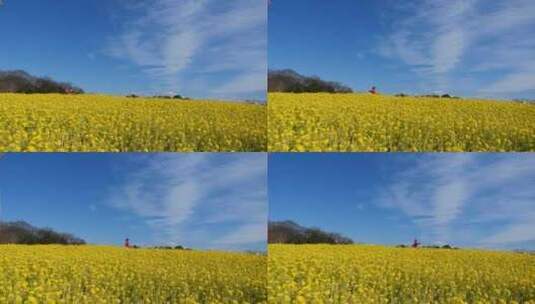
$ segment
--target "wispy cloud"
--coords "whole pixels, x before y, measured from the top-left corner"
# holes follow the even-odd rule
[[[261,79],[258,75],[266,75],[267,65],[267,10],[266,1],[262,0],[255,1],[241,0],[226,2],[211,0],[149,0],[151,1],[129,3],[130,17],[123,21],[123,30],[118,36],[111,39],[109,53],[115,57],[129,61],[135,64],[154,79],[156,89],[173,91],[182,90],[197,90],[197,93],[215,97],[238,98],[265,91],[265,79]]]
[[[535,28],[535,2],[528,0],[501,0],[492,2],[477,0],[421,0],[394,5],[398,19],[391,22],[391,32],[385,36],[379,47],[381,55],[401,61],[410,67],[411,71],[420,77],[420,82],[424,87],[440,91],[466,91],[473,95],[488,96],[507,96],[529,92],[533,89],[535,81],[535,55],[532,51],[535,44],[535,39],[531,34]],[[471,81],[458,81],[459,78]]]
[[[535,242],[535,191],[531,187],[535,182],[535,174],[532,169],[535,165],[535,159],[529,155],[516,154],[506,155],[443,154],[439,155],[423,155],[416,157],[406,164],[407,170],[393,177],[385,192],[378,201],[380,206],[400,210],[419,227],[422,237],[428,242],[461,244],[470,246],[513,247],[523,242]]]
[[[243,249],[266,241],[265,227],[267,219],[266,154],[215,154],[193,153],[191,154],[163,154],[150,157],[137,164],[140,168],[128,176],[123,185],[114,191],[110,198],[111,206],[133,214],[143,219],[153,231],[155,242],[170,244],[184,244],[188,246],[208,248]]]

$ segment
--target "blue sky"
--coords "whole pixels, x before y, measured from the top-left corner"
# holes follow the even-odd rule
[[[318,227],[350,236],[357,242],[380,244],[409,244],[416,237],[425,244],[449,244],[466,247],[509,249],[535,249],[535,171],[535,156],[528,154],[475,154],[471,153],[453,154],[368,154],[364,153],[352,154],[269,154],[268,192],[270,203],[270,220],[293,220],[302,225]]]
[[[48,76],[61,81],[68,81],[80,86],[88,92],[153,94],[179,93],[186,96],[231,99],[265,99],[267,54],[267,7],[265,1],[234,0],[229,2],[213,0],[110,0],[78,1],[6,0],[0,6],[0,37],[2,44],[0,51],[0,70],[22,69],[38,76]]]
[[[509,98],[535,98],[535,12],[535,2],[531,0],[411,0],[407,1],[387,0],[339,0],[335,1],[313,0],[273,0],[269,14],[268,62],[271,69],[291,68],[307,75],[317,75],[326,79],[340,81],[358,90],[365,90],[375,84],[379,90],[388,93],[446,93],[467,96]]]
[[[2,207],[0,219],[4,221],[24,220],[38,227],[50,227],[60,231],[73,233],[91,243],[120,245],[127,236],[136,244],[145,245],[180,244],[195,248],[235,250],[264,250],[266,241],[267,201],[266,177],[267,155],[262,153],[234,154],[214,153],[132,154],[101,154],[60,153],[56,154],[5,154],[0,160],[0,191]]]

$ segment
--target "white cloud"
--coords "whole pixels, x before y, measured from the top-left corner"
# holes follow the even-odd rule
[[[181,244],[194,247],[211,248],[243,248],[254,243],[266,242],[266,234],[258,228],[267,224],[266,154],[244,154],[192,153],[190,154],[160,154],[138,162],[139,169],[129,174],[123,185],[115,190],[110,199],[111,205],[121,210],[134,214],[142,219],[152,228],[156,243]]]
[[[215,89],[215,91],[223,96],[239,96],[245,94],[249,92],[256,92],[265,91],[267,87],[267,72],[263,70],[253,71],[246,73],[242,73],[242,74],[232,78],[229,82]]]
[[[236,247],[241,245],[246,244],[254,243],[259,241],[259,236],[265,236],[267,239],[267,223],[259,223],[255,224],[244,225],[240,227],[235,231],[226,235],[221,238],[214,241],[214,244],[218,245],[219,244],[225,246]]]
[[[442,154],[438,155],[419,155],[407,164],[408,169],[392,178],[392,182],[386,188],[385,192],[378,201],[381,206],[400,210],[419,227],[425,242],[448,243],[478,246],[507,247],[516,245],[520,242],[535,241],[534,223],[535,215],[535,190],[531,187],[535,182],[535,174],[532,169],[535,165],[535,158],[520,154],[501,155],[467,154]]]
[[[213,0],[152,0],[144,2],[140,2],[130,8],[133,17],[124,22],[122,31],[118,36],[111,39],[109,53],[115,57],[133,62],[154,79],[158,88],[165,91],[187,90],[197,86],[199,82],[204,85],[203,94],[210,96],[225,93],[232,98],[232,93],[248,94],[265,90],[265,79],[249,78],[261,72],[265,74],[267,69],[267,10],[265,1],[238,0],[230,2],[224,2]],[[212,78],[225,71],[231,75],[228,79],[214,81]],[[247,79],[247,84],[236,83]]]
[[[467,33],[463,25],[464,19],[470,15],[475,1],[466,1],[456,0],[452,1],[438,0],[419,1],[417,5],[403,5],[398,7],[402,13],[406,14],[406,18],[394,23],[394,31],[390,33],[382,47],[384,55],[399,58],[406,63],[414,67],[416,71],[435,76],[449,72],[454,69],[461,60],[468,41]],[[408,15],[405,11],[411,12]]]
[[[531,70],[511,72],[507,74],[501,79],[497,80],[488,86],[481,89],[481,92],[485,94],[499,94],[510,93],[527,92],[535,90],[535,69]]]
[[[515,223],[511,224],[501,231],[485,238],[481,242],[482,244],[491,246],[496,245],[500,246],[524,242],[531,241],[535,240],[534,234],[535,228],[535,213],[530,213],[522,219]]]
[[[456,91],[469,90],[471,95],[489,96],[523,93],[533,90],[535,79],[535,55],[533,51],[535,39],[532,34],[535,24],[535,2],[528,0],[502,0],[490,2],[479,0],[423,0],[394,5],[399,20],[392,21],[392,32],[385,37],[379,48],[381,55],[401,61],[409,66],[413,72],[420,76],[420,82],[429,90]],[[473,78],[471,86],[456,80],[465,77]],[[483,72],[489,73],[484,77],[480,77]]]
[[[437,38],[433,46],[433,53],[432,62],[433,72],[439,74],[448,72],[454,69],[460,61],[464,52],[465,34],[461,28],[455,28],[457,29],[452,29],[441,35]]]

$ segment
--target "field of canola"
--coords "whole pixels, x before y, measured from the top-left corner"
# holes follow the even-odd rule
[[[105,303],[265,303],[267,298],[266,285],[266,257],[234,253],[116,248],[112,247],[88,246],[73,247],[57,246],[0,245],[0,303],[86,303],[90,304]]]
[[[269,303],[338,303],[342,304],[361,303],[415,303],[520,303],[531,304],[535,303],[535,255],[512,253],[469,250],[452,250],[393,248],[361,245],[269,245],[268,277]]]
[[[268,112],[268,150],[273,152],[334,151],[449,151],[453,152],[468,151],[535,151],[535,105],[498,101],[438,99],[434,98],[398,97],[364,94],[303,94],[269,93]]]
[[[266,132],[266,106],[230,102],[161,100],[153,99],[131,99],[120,97],[93,95],[60,95],[54,94],[44,95],[0,94],[0,151],[8,152],[23,151],[110,151],[115,152],[138,151],[265,151],[267,143]]]

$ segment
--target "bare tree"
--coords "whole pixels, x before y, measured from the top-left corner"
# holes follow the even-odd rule
[[[80,94],[84,92],[81,88],[76,87],[69,83],[63,82],[58,82],[46,77],[35,77],[24,71],[0,71],[0,92],[23,93],[50,93],[73,94]]]
[[[341,93],[351,93],[352,89],[337,82],[323,80],[316,76],[308,77],[300,74],[292,70],[286,69],[288,70],[270,70],[268,73],[268,92],[291,92],[295,93],[318,92]]]
[[[349,238],[336,233],[330,233],[317,228],[306,228],[292,221],[268,222],[268,243],[279,243],[302,244],[316,244],[320,243],[329,244],[351,244],[354,242]]]

